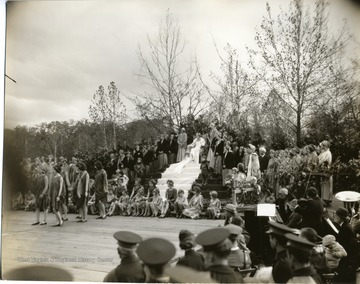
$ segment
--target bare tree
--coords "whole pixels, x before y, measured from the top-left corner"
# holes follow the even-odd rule
[[[103,142],[104,148],[108,148],[107,147],[106,122],[108,121],[108,112],[106,95],[104,89],[105,88],[101,85],[98,90],[97,90],[93,96],[92,103],[93,104],[89,106],[89,115],[92,120],[97,123],[100,123],[102,126],[103,138]]]
[[[101,124],[102,128],[103,136],[103,142],[104,148],[107,148],[108,144],[107,140],[106,125],[110,122],[112,126],[113,136],[112,143],[114,148],[116,148],[116,125],[125,123],[126,114],[126,110],[124,105],[121,100],[121,94],[114,82],[110,82],[110,84],[108,87],[108,93],[105,93],[104,87],[100,86],[93,96],[92,103],[89,107],[89,115],[92,120],[97,123]]]
[[[313,14],[308,7],[304,9],[302,0],[292,0],[288,13],[283,11],[274,19],[268,2],[266,6],[268,16],[263,19],[260,32],[256,33],[255,40],[259,50],[249,50],[250,58],[250,65],[263,82],[262,88],[267,89],[265,93],[270,94],[276,98],[276,104],[281,104],[289,115],[281,118],[285,123],[286,120],[296,137],[297,145],[301,140],[303,123],[306,119],[310,110],[322,100],[326,99],[324,90],[330,87],[333,79],[330,69],[334,55],[341,53],[348,39],[348,34],[345,27],[334,37],[328,28],[327,2],[320,0],[316,1]]]
[[[188,115],[192,115],[195,117],[201,113],[207,104],[203,98],[204,92],[203,87],[198,77],[198,73],[196,59],[191,59],[186,68],[186,62],[182,57],[187,43],[183,39],[177,19],[168,11],[164,20],[160,22],[159,31],[153,39],[148,36],[148,43],[150,50],[149,54],[145,55],[139,46],[138,57],[141,64],[141,69],[138,75],[141,81],[151,87],[151,91],[141,93],[134,98],[130,98],[135,104],[140,116],[150,121],[155,120],[160,120],[169,127],[179,126]]]

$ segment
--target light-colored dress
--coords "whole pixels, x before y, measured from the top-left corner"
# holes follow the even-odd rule
[[[329,177],[323,177],[321,184],[321,198],[324,200],[332,200],[333,196],[333,177],[331,176]],[[319,167],[323,166],[326,161],[328,165],[328,168],[330,168],[332,161],[332,155],[329,149],[326,150],[319,155]]]
[[[198,140],[196,137],[190,146],[192,147],[190,153],[191,159],[196,163],[200,164],[199,159],[199,155],[201,147],[205,145],[205,141],[201,136]]]
[[[199,195],[194,195],[189,202],[188,208],[184,209],[183,214],[184,215],[191,218],[192,219],[198,218],[200,215],[202,211],[203,207],[203,198],[201,194]]]
[[[212,212],[214,216],[218,218],[220,216],[221,204],[220,200],[217,198],[214,199],[212,198],[211,197],[209,205],[207,209],[208,210]]]
[[[183,133],[180,133],[177,140],[178,144],[178,150],[176,162],[181,162],[184,158],[186,153],[187,145],[187,134],[185,132],[181,132]]]

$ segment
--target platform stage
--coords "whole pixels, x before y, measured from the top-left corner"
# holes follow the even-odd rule
[[[89,216],[87,223],[77,223],[74,215],[69,213],[69,221],[65,222],[63,227],[50,227],[56,223],[54,214],[49,214],[47,226],[31,226],[35,219],[35,213],[31,212],[12,211],[3,213],[2,234],[2,274],[14,268],[37,263],[59,266],[68,270],[73,276],[75,281],[94,281],[101,282],[107,273],[119,264],[116,241],[113,237],[113,233],[119,230],[129,230],[137,233],[145,239],[151,237],[164,237],[173,243],[177,249],[176,258],[184,254],[179,247],[178,234],[181,229],[187,229],[196,234],[209,228],[223,224],[224,220],[199,220],[168,218],[161,219],[155,218],[113,216],[104,220],[96,220],[94,216]]]

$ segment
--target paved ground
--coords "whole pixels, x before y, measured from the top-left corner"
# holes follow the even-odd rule
[[[209,228],[223,224],[224,220],[199,220],[168,218],[161,219],[155,218],[114,216],[105,220],[95,220],[95,216],[89,216],[89,222],[80,224],[75,222],[75,215],[69,215],[69,219],[63,227],[50,227],[56,223],[54,214],[49,215],[47,226],[30,226],[34,222],[35,214],[31,212],[14,211],[3,214],[2,245],[3,250],[2,259],[2,270],[4,274],[11,269],[18,267],[36,263],[40,263],[59,266],[65,268],[72,273],[75,281],[96,281],[101,282],[107,273],[119,264],[119,258],[116,250],[117,244],[112,234],[119,230],[135,231],[144,238],[155,237],[164,237],[173,243],[177,249],[176,258],[183,254],[178,246],[178,234],[181,229],[187,229],[197,234]]]

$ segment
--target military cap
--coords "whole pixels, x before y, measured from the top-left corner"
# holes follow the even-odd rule
[[[236,215],[232,217],[231,223],[235,225],[243,227],[245,222],[243,218],[238,214],[234,214]]]
[[[236,206],[232,204],[226,204],[225,210],[231,213],[235,213],[234,214],[238,211],[236,211]]]
[[[233,224],[229,224],[224,227],[225,229],[229,230],[229,231],[231,235],[240,235],[242,232],[242,228],[239,226]]]
[[[145,264],[152,265],[163,265],[170,261],[174,256],[176,252],[175,246],[170,242],[164,239],[160,238],[150,238],[140,243],[137,249],[137,253],[139,257]]]
[[[17,268],[12,270],[7,273],[5,273],[3,279],[9,280],[26,281],[69,281],[67,282],[73,281],[73,277],[70,272],[69,272],[63,268],[45,265],[31,265],[23,267]]]
[[[221,247],[224,241],[227,240],[230,235],[230,233],[228,229],[224,228],[214,228],[202,232],[197,236],[195,240],[198,244],[203,246],[205,252],[206,251],[211,251],[217,249],[222,249]],[[223,248],[226,250],[227,248],[228,247]]]
[[[287,226],[276,222],[274,221],[268,221],[269,226],[270,226],[268,231],[265,233],[272,234],[279,236],[283,236],[288,233],[289,233],[293,234],[293,230]]]
[[[211,277],[209,272],[204,272],[198,271],[188,267],[180,265],[181,266],[170,267],[166,268],[165,271],[166,275],[170,277],[173,282],[178,283],[218,283],[218,282],[211,278]]]
[[[305,239],[295,235],[291,233],[288,233],[284,236],[288,239],[287,246],[287,247],[292,248],[305,252],[310,253],[313,248],[315,245],[315,244]]]
[[[142,237],[137,234],[127,231],[117,231],[119,232],[115,232],[113,236],[118,242],[121,246],[129,248],[133,247],[137,244],[141,242],[142,242]]]
[[[337,209],[335,213],[338,216],[345,219],[346,218],[348,217],[349,213],[345,208],[340,207],[340,208]]]

